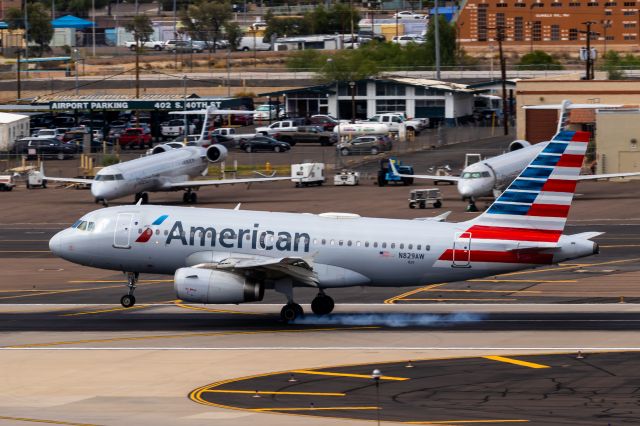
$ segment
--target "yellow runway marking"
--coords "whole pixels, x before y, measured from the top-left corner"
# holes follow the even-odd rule
[[[529,422],[529,420],[523,419],[484,419],[480,420],[450,420],[444,421],[440,420],[436,421],[414,421],[404,422],[404,424],[424,425],[441,424],[447,425],[448,424],[471,424],[494,423],[522,423]]]
[[[248,394],[271,395],[300,395],[319,396],[342,397],[347,395],[345,393],[311,392],[290,392],[282,391],[284,392],[272,391],[260,391],[238,390],[225,390],[214,389],[210,390],[204,390],[203,393],[220,393],[243,394]]]
[[[345,373],[329,372],[310,370],[292,370],[291,373],[327,376],[343,377],[360,378],[372,380],[370,375],[355,374]],[[409,380],[408,378],[388,376],[381,376],[380,379],[385,380],[398,381],[402,381]]]
[[[430,290],[446,284],[447,283],[440,283],[438,284],[434,284],[423,287],[413,290],[404,293],[385,300],[383,304],[394,304],[396,301],[420,292]]]
[[[408,298],[404,299],[399,300],[401,301],[514,301],[519,299],[513,298]]]
[[[153,305],[135,305],[128,308],[123,307],[107,309],[91,311],[88,311],[73,313],[59,315],[62,317],[89,315],[105,313],[121,311],[125,311],[150,307]],[[170,303],[168,302],[160,302],[163,303]]]
[[[598,247],[603,248],[619,248],[636,247],[640,247],[640,244],[622,244],[618,245],[601,245]]]
[[[520,271],[498,275],[502,277],[518,275],[537,273],[544,272],[552,272],[564,270],[573,269],[580,267],[584,267],[601,266],[605,265],[623,263],[630,262],[634,262],[640,260],[640,258],[634,258],[630,259],[626,259],[595,263],[576,264],[564,265],[559,267],[551,268],[539,269],[535,269]]]
[[[468,282],[476,282],[499,283],[574,283],[579,282],[576,280],[547,280],[543,279],[537,280],[533,279],[527,280],[520,280],[498,279],[474,279],[472,280],[468,280]]]
[[[127,280],[76,280],[74,281],[68,281],[68,283],[72,283],[76,284],[81,283],[85,284],[88,283],[118,283],[127,284]],[[173,279],[168,280],[166,279],[160,279],[156,280],[138,280],[137,283],[164,283],[173,282]]]
[[[176,334],[140,336],[120,337],[99,339],[88,339],[72,341],[64,341],[26,344],[6,346],[0,346],[0,348],[7,348],[11,349],[20,348],[50,347],[55,346],[101,343],[107,343],[123,341],[136,341],[158,339],[171,339],[178,338],[201,337],[220,336],[243,335],[273,334],[297,333],[335,331],[340,330],[340,331],[365,330],[378,329],[381,327],[371,326],[364,326],[360,327],[336,328],[322,328],[298,330],[276,330],[244,331],[212,332]]]
[[[434,290],[425,290],[428,292],[432,292],[453,293],[457,292],[464,293],[536,293],[540,293],[543,291],[529,290],[484,290],[462,289],[450,289],[441,288]]]
[[[174,301],[175,306],[185,309],[189,309],[192,310],[209,312],[216,313],[238,314],[251,315],[265,315],[264,313],[252,312],[246,312],[229,310],[217,309],[193,306],[184,304],[179,301]]]
[[[531,368],[538,369],[546,368],[550,368],[550,366],[529,362],[500,356],[499,356],[484,356],[483,358],[496,361],[513,364]]]
[[[40,293],[33,292],[35,293],[17,295],[0,297],[0,300],[5,299],[10,299],[30,297],[34,297],[42,295],[48,295],[68,293],[77,292],[90,291],[94,291],[106,289],[117,288],[121,288],[123,285],[113,285],[111,286],[90,287],[84,288],[69,289],[49,290],[40,290]],[[140,284],[139,282],[138,286],[143,285],[153,284],[156,282],[147,282]]]
[[[340,410],[376,410],[380,407],[372,406],[345,406],[343,407],[308,407],[278,408],[261,408],[249,409],[252,411],[266,412],[271,411],[317,411]]]
[[[98,426],[91,424],[60,421],[43,419],[38,419],[18,417],[0,416],[0,420],[18,421],[25,422],[43,423],[50,424],[64,425],[73,426]]]

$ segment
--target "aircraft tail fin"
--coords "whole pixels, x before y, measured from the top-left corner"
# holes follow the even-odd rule
[[[507,240],[522,242],[536,242],[543,246],[553,247],[557,244],[564,229],[590,136],[589,132],[566,130],[569,101],[564,101],[557,134],[483,214],[469,222],[472,226],[468,230],[474,239]]]

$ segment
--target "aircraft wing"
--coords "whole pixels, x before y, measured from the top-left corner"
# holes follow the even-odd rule
[[[576,178],[578,181],[587,180],[608,179],[611,178],[621,178],[635,176],[640,176],[640,172],[629,172],[625,173],[602,174],[584,175],[580,175]]]
[[[43,179],[49,182],[51,181],[58,182],[77,183],[82,184],[86,184],[91,185],[94,181],[93,179],[75,178],[64,178],[45,176],[47,177],[43,177]]]
[[[242,184],[259,183],[275,181],[291,180],[291,177],[287,176],[288,177],[274,177],[252,178],[229,179],[209,180],[196,180],[180,182],[170,183],[167,186],[174,189],[183,188],[189,188],[205,186],[214,186],[232,184]]]
[[[295,280],[313,287],[318,287],[318,279],[317,275],[313,270],[312,262],[299,257],[287,257],[273,258],[254,255],[250,256],[244,255],[236,255],[231,253],[229,257],[222,258],[216,263],[207,263],[195,265],[193,267],[208,269],[218,269],[236,271],[253,271],[269,275],[272,278],[290,277]]]
[[[392,170],[393,174],[397,175],[401,177],[405,177],[419,179],[425,179],[441,181],[456,182],[460,180],[460,176],[454,176],[422,175],[412,175],[404,174],[400,174],[391,160],[389,163]]]

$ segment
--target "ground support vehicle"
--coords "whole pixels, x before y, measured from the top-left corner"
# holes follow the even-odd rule
[[[359,185],[360,173],[355,171],[347,170],[343,170],[334,176],[334,186],[355,186]]]
[[[325,167],[324,163],[302,163],[300,164],[292,164],[291,169],[291,180],[294,182],[296,187],[304,187],[314,185],[321,186],[325,181],[324,171]]]
[[[16,186],[12,175],[0,175],[0,191],[10,191]]]
[[[26,189],[31,189],[37,187],[46,188],[47,183],[44,177],[43,173],[37,170],[30,170],[27,176],[26,183]]]
[[[399,174],[414,175],[413,166],[403,165],[401,161],[393,158],[384,159],[380,161],[380,168],[378,172],[377,180],[378,186],[385,186],[389,184],[400,184],[408,186],[413,184],[413,178],[406,177],[402,177],[394,173],[390,165],[392,161]]]
[[[335,144],[338,139],[336,134],[329,131],[325,131],[322,127],[316,126],[298,126],[296,131],[292,131],[277,133],[273,136],[277,139],[288,143],[293,146],[299,143],[318,143],[322,146],[329,146]]]
[[[428,205],[438,208],[442,207],[442,202],[443,198],[440,190],[436,188],[427,188],[425,189],[415,189],[410,191],[409,200],[409,208],[413,209],[417,207],[424,209]]]

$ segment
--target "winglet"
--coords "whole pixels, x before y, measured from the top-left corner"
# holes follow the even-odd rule
[[[41,176],[44,180],[45,177],[44,166],[44,161],[41,161],[40,164],[40,170]]]
[[[270,174],[265,174],[260,172],[256,170],[254,173],[266,178],[270,178],[275,176],[276,175],[276,171],[275,170]]]
[[[142,200],[143,202],[142,196],[135,205],[138,206],[142,205]]]
[[[240,210],[241,204],[243,203],[238,203],[234,208],[233,210],[237,210],[236,211]]]
[[[393,158],[389,158],[389,164],[392,171],[392,174],[395,176],[401,176],[395,166],[395,161],[397,161]]]

